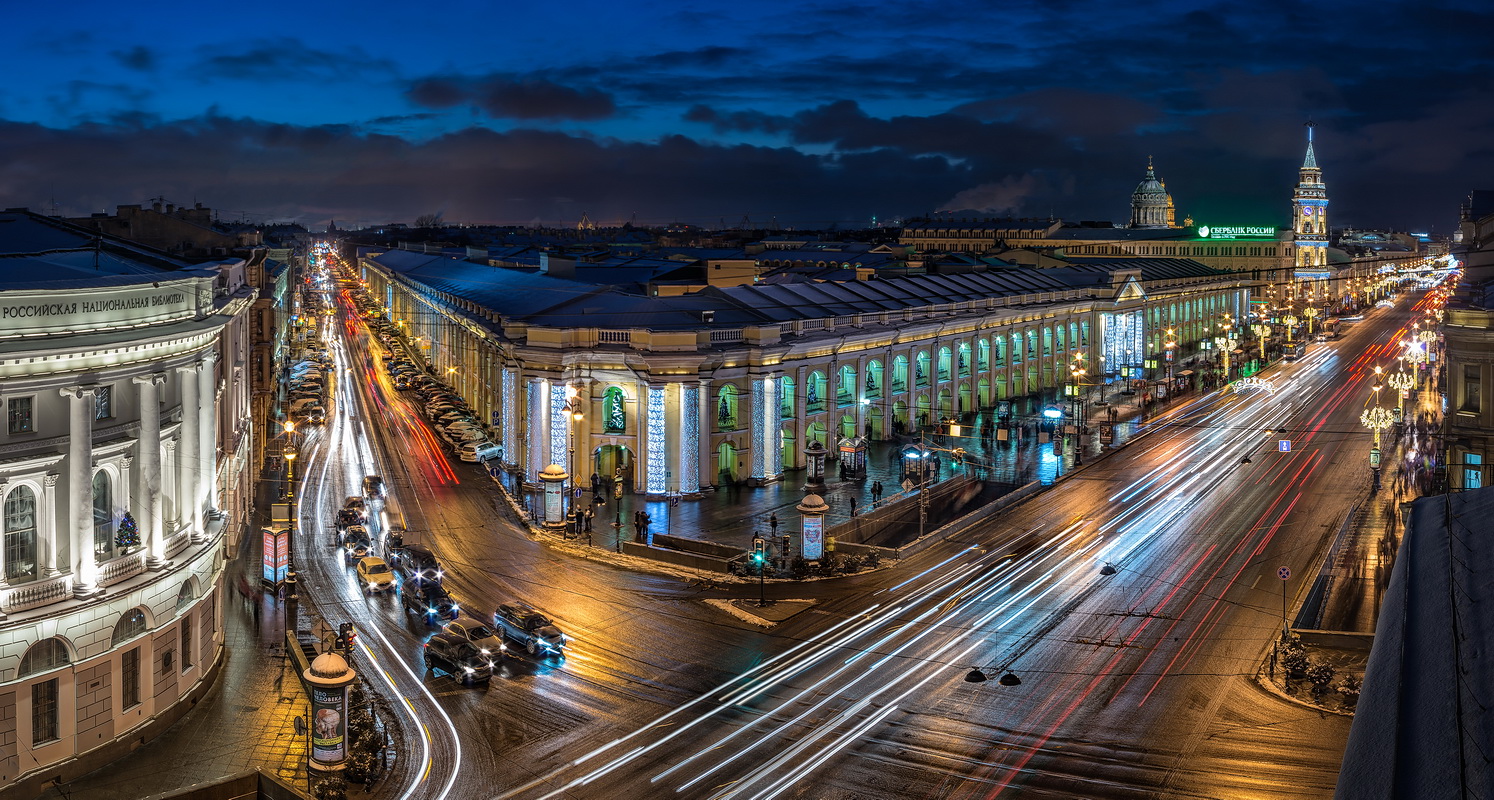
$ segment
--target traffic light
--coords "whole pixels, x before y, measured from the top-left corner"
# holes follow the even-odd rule
[[[753,539],[752,561],[755,566],[761,567],[766,562],[766,540],[760,537]]]
[[[351,651],[356,639],[356,633],[354,624],[350,622],[345,622],[340,624],[338,632],[337,643],[338,648],[347,653]]]

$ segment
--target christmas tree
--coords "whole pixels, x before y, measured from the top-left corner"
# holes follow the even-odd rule
[[[137,547],[140,543],[137,524],[130,512],[126,512],[120,522],[115,537],[115,546],[122,548]]]

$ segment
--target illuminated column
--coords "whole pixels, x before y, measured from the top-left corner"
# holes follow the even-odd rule
[[[503,427],[502,434],[504,450],[503,460],[506,465],[515,466],[522,464],[520,460],[518,431],[519,425],[518,410],[521,402],[517,394],[517,377],[514,370],[504,367],[501,376],[501,404],[503,419]]]
[[[862,436],[866,431],[868,405],[861,401],[866,397],[867,364],[868,358],[864,355],[857,358],[857,377],[851,392],[856,424],[855,436]],[[956,366],[955,385],[955,393],[958,398],[958,370]],[[958,359],[958,351],[956,349],[954,358]]]
[[[161,404],[160,385],[166,383],[166,372],[152,372],[147,375],[135,375],[134,382],[140,389],[140,437],[133,449],[141,466],[136,472],[136,481],[130,501],[136,511],[145,549],[146,564],[159,568],[166,559],[166,544],[161,536]]]
[[[782,471],[782,424],[780,415],[781,411],[779,397],[780,375],[776,372],[770,372],[764,376],[764,429],[765,451],[763,456],[765,477],[771,480],[779,478]]]
[[[793,422],[795,442],[794,453],[794,464],[796,468],[801,466],[803,448],[807,443],[805,439],[807,428],[807,381],[809,370],[807,366],[800,366],[797,370],[796,377],[794,405],[795,415]]]
[[[750,437],[752,451],[749,475],[760,484],[765,480],[765,463],[764,452],[767,446],[765,428],[767,422],[765,404],[766,381],[761,377],[751,377],[748,382],[750,397]]]
[[[184,533],[195,536],[199,525],[198,516],[200,509],[197,503],[200,460],[200,416],[197,411],[200,403],[199,365],[195,364],[177,368],[181,396],[181,420],[176,459],[177,468],[176,503],[180,525],[177,534]]]
[[[199,541],[206,533],[205,519],[202,515],[207,510],[216,508],[217,496],[217,438],[218,432],[216,406],[217,401],[215,363],[218,359],[217,351],[210,351],[204,355],[198,375],[199,418],[198,433],[198,479],[192,506],[193,519],[202,521],[193,528],[194,541]]]
[[[555,381],[549,385],[548,402],[548,442],[547,449],[548,457],[547,464],[567,465],[568,433],[571,423],[566,407],[568,400],[566,392],[566,384],[562,381]]]
[[[679,461],[677,471],[680,492],[697,493],[700,485],[700,442],[701,438],[700,423],[700,397],[702,390],[698,384],[680,383],[679,388],[679,428],[680,434],[677,439],[679,447]]]
[[[538,481],[539,474],[545,466],[544,459],[549,450],[548,437],[548,427],[549,415],[547,406],[548,382],[540,377],[530,377],[527,382],[525,459],[526,463],[525,480],[531,482]]]
[[[640,432],[642,436],[644,471],[643,482],[645,493],[652,495],[661,495],[667,492],[666,474],[667,470],[666,401],[666,390],[663,384],[648,384],[641,398],[644,412]]]
[[[76,597],[89,596],[97,587],[97,566],[92,545],[93,526],[92,511],[92,424],[96,410],[97,386],[73,386],[58,391],[69,400],[68,496],[70,513],[67,520],[73,575],[73,587]]]
[[[699,386],[697,392],[697,436],[699,448],[698,469],[698,481],[701,486],[714,485],[715,476],[709,474],[710,470],[711,429],[709,401],[711,378],[698,378]]]
[[[56,486],[61,475],[54,473],[47,473],[43,479],[42,503],[38,520],[38,529],[43,532],[42,542],[46,549],[42,555],[44,572],[43,577],[54,577],[63,573],[59,566],[60,535],[56,515]],[[0,581],[4,581],[3,561],[0,561]]]

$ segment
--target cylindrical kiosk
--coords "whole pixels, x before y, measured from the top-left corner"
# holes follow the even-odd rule
[[[818,494],[808,494],[795,508],[801,515],[801,555],[807,561],[816,561],[824,557],[824,516],[830,508]]]
[[[538,474],[543,486],[543,524],[548,527],[563,527],[565,519],[564,483],[570,477],[564,468],[556,464],[551,464]]]
[[[824,472],[824,462],[829,451],[817,440],[813,440],[805,449],[807,468],[806,485],[812,487],[821,487],[825,485]]]
[[[310,769],[327,772],[344,769],[347,755],[348,688],[358,676],[342,656],[331,651],[318,656],[302,675],[311,695],[310,754],[308,765]]]

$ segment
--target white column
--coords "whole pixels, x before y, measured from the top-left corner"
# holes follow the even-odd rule
[[[45,549],[41,556],[43,560],[43,577],[53,577],[63,573],[59,565],[59,531],[56,509],[56,486],[61,476],[56,473],[49,473],[43,477],[43,490],[37,523],[40,535],[39,540]],[[3,579],[3,562],[0,562],[0,579]]]
[[[767,434],[766,430],[767,414],[765,407],[766,381],[760,376],[750,376],[747,381],[749,395],[750,421],[749,429],[751,453],[749,473],[749,477],[762,481],[766,479],[766,460],[764,456],[767,446]]]
[[[218,359],[217,351],[209,351],[203,358],[198,376],[199,382],[199,415],[198,438],[198,477],[193,506],[194,519],[200,519],[204,511],[216,508],[217,496],[217,451],[219,427],[217,423],[217,385],[215,363]],[[200,538],[205,533],[205,519],[192,532]]]
[[[69,512],[66,524],[70,535],[70,557],[73,568],[73,587],[75,595],[81,597],[89,595],[97,588],[97,567],[92,546],[92,424],[96,411],[97,386],[74,386],[59,390],[61,395],[68,398],[70,404],[68,463],[67,467],[68,483]]]
[[[139,387],[140,423],[140,435],[137,441],[136,450],[140,468],[136,476],[137,484],[133,490],[130,504],[137,519],[142,541],[146,546],[147,563],[155,568],[164,563],[165,549],[163,536],[160,413],[159,387],[165,383],[167,375],[159,372],[134,377],[134,381]]]
[[[199,446],[201,417],[198,412],[200,403],[199,390],[199,364],[195,364],[177,368],[181,405],[181,418],[178,447],[176,451],[177,479],[175,498],[181,526],[178,532],[195,536],[200,526],[199,516],[200,508],[197,503],[200,465]]]
[[[805,459],[803,455],[804,449],[807,445],[806,437],[807,427],[806,418],[808,414],[807,407],[808,376],[810,372],[808,366],[801,366],[797,368],[794,403],[795,415],[793,420],[795,441],[794,446],[793,462],[796,468],[804,466]]]
[[[710,395],[711,380],[707,378],[699,378],[697,421],[697,436],[699,449],[698,468],[698,479],[700,487],[714,485],[716,475],[711,473],[710,461],[713,424],[712,423]]]
[[[546,465],[543,461],[549,451],[548,430],[549,415],[547,381],[537,377],[529,377],[527,381],[525,425],[526,442],[525,455],[527,467],[525,477],[526,481],[537,482],[539,473]]]

